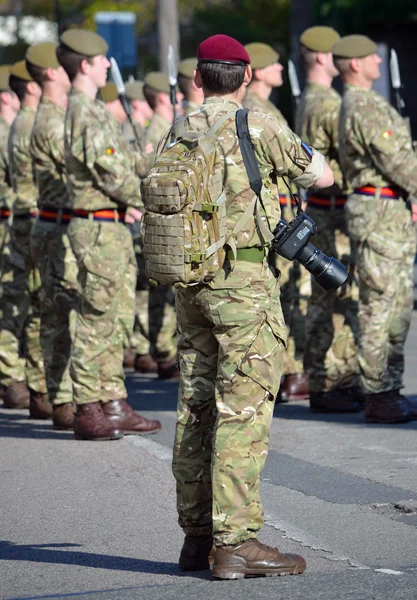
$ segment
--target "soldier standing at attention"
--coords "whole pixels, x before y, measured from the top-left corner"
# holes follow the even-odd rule
[[[27,402],[28,388],[30,396],[29,414],[31,418],[49,419],[52,414],[52,406],[49,401],[46,384],[40,339],[40,275],[31,257],[31,232],[33,223],[37,215],[37,206],[38,192],[34,176],[33,162],[29,150],[31,134],[41,94],[41,89],[28,72],[24,61],[20,61],[12,67],[9,81],[11,89],[15,92],[21,103],[21,108],[11,127],[8,142],[8,150],[11,179],[16,198],[13,204],[13,220],[10,230],[10,240],[3,255],[2,284],[3,291],[0,327],[0,365],[1,381],[6,387],[5,398],[6,404]],[[24,355],[16,360],[22,346]]]
[[[129,102],[131,111],[131,118],[135,131],[134,133],[128,120],[123,127],[123,132],[126,138],[132,145],[135,151],[139,140],[140,148],[145,149],[145,142],[146,132],[153,115],[153,111],[146,100],[143,91],[144,83],[141,81],[131,81],[126,83],[126,96]]]
[[[184,115],[187,116],[199,108],[204,100],[204,96],[202,90],[195,85],[194,80],[194,73],[197,66],[197,58],[189,58],[181,61],[178,67],[178,85],[180,90],[184,97]]]
[[[303,372],[303,358],[305,342],[305,319],[307,311],[307,300],[311,292],[311,275],[301,266],[277,255],[274,259],[280,272],[281,303],[288,330],[287,348],[283,373],[283,379],[278,400],[285,401],[305,399],[309,397],[308,378]],[[253,74],[253,78],[247,90],[243,105],[250,110],[260,112],[276,118],[287,126],[289,125],[281,112],[269,99],[273,88],[281,87],[283,83],[282,73],[284,69],[279,62],[279,55],[273,47],[263,43],[251,43],[244,46],[250,57]],[[295,208],[296,204],[292,199],[286,184],[280,178],[278,185],[282,216],[288,223],[296,216]]]
[[[38,202],[39,214],[31,233],[32,256],[41,276],[41,320],[40,337],[44,360],[48,393],[53,406],[53,424],[56,429],[72,429],[75,410],[72,381],[70,375],[70,358],[75,325],[75,306],[77,295],[77,264],[69,243],[67,232],[72,213],[70,201],[67,191],[64,164],[64,123],[70,85],[68,76],[56,57],[57,43],[47,42],[30,46],[26,54],[26,66],[30,74],[43,90],[31,137],[30,150],[33,161],[39,196]]]
[[[263,524],[263,512],[259,491],[260,475],[267,455],[269,431],[284,358],[284,342],[286,331],[279,299],[279,288],[275,270],[268,265],[267,248],[254,218],[242,227],[236,238],[237,255],[229,251],[224,265],[210,282],[177,289],[177,299],[181,376],[173,466],[177,487],[177,503],[180,524],[186,536],[179,560],[180,569],[189,570],[208,569],[213,540],[216,547],[213,570],[214,577],[224,579],[242,578],[249,574],[272,575],[303,572],[306,565],[302,556],[281,553],[258,542],[257,534]],[[220,152],[226,163],[224,185],[226,196],[227,238],[254,200],[236,135],[235,113],[239,109],[252,74],[249,55],[241,44],[228,36],[216,35],[200,43],[195,83],[204,91],[205,101],[201,108],[187,118],[186,126],[190,131],[205,132],[221,118],[233,113],[217,136]],[[249,113],[249,130],[263,180],[263,203],[270,222],[275,224],[281,215],[276,178],[287,175],[296,185],[326,187],[333,183],[333,176],[322,155],[309,148],[280,120],[260,113]],[[164,143],[172,137],[169,132]]]
[[[335,176],[335,183],[331,188],[319,190],[309,189],[307,213],[317,225],[318,230],[313,243],[325,253],[335,257],[351,270],[350,282],[335,291],[324,292],[320,286],[313,281],[306,322],[306,338],[304,360],[304,368],[309,377],[310,407],[313,412],[358,412],[361,407],[360,400],[362,395],[359,386],[359,371],[355,338],[357,334],[357,311],[358,293],[353,281],[353,270],[350,243],[344,211],[348,191],[339,162],[338,153],[338,137],[341,97],[332,87],[333,78],[339,74],[334,65],[331,48],[340,38],[339,34],[330,27],[311,27],[303,33],[300,39],[300,53],[306,69],[307,83],[297,108],[296,131],[301,138],[324,155],[329,163]]]
[[[361,35],[351,35],[343,38],[331,48],[345,87],[340,117],[339,152],[342,169],[353,190],[345,206],[349,232],[354,248],[359,280],[359,353],[360,383],[366,396],[365,415],[367,422],[388,423],[405,422],[416,416],[415,410],[400,391],[403,386],[404,348],[413,309],[413,264],[416,251],[415,229],[412,222],[417,208],[407,200],[408,195],[417,196],[417,157],[414,153],[407,125],[395,109],[381,96],[370,88],[380,76],[381,59],[377,53],[377,45],[370,39]]]
[[[100,100],[96,100],[97,91],[105,86],[109,62],[106,56],[108,46],[104,39],[94,33],[82,30],[69,30],[61,36],[57,57],[69,76],[72,86],[65,122],[65,162],[69,195],[73,210],[68,235],[79,268],[80,299],[77,308],[75,333],[71,358],[71,373],[77,410],[74,422],[75,439],[99,440],[120,438],[124,434],[142,434],[157,431],[160,427],[159,421],[149,421],[134,412],[128,403],[123,370],[123,348],[118,309],[124,289],[123,282],[130,267],[135,261],[131,236],[124,224],[124,215],[128,206],[141,207],[139,181],[134,171],[127,144],[122,135],[119,125]]]

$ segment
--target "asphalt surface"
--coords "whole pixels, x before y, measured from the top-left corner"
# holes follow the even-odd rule
[[[182,574],[176,565],[183,537],[176,521],[175,490],[170,464],[174,428],[177,385],[133,374],[128,374],[129,397],[134,408],[145,415],[159,418],[165,428],[153,437],[132,437],[105,443],[75,442],[70,433],[54,431],[49,423],[28,420],[24,411],[0,411],[0,599],[67,598],[97,600],[194,600],[321,599],[325,600],[417,599],[417,422],[395,426],[364,425],[363,414],[342,416],[311,415],[307,401],[277,406],[273,422],[270,452],[261,482],[266,524],[260,539],[283,550],[304,554],[308,567],[302,577],[254,578],[230,582],[212,581],[209,572]],[[406,391],[417,403],[417,316],[415,312],[407,346]]]

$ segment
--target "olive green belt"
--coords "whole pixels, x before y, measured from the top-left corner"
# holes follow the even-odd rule
[[[253,247],[249,248],[238,248],[235,257],[232,250],[228,250],[226,257],[228,260],[233,261],[234,259],[242,261],[250,262],[255,263],[262,263],[265,257],[267,248],[263,247]]]

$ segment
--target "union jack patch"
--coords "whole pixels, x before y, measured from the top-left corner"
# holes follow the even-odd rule
[[[304,142],[302,140],[301,145],[301,146],[303,150],[309,159],[310,160],[312,160],[313,153],[311,148]]]

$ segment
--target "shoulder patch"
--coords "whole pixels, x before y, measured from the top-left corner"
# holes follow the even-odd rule
[[[302,140],[301,145],[301,146],[304,152],[311,161],[313,154],[313,152],[310,146],[309,146],[304,142]]]
[[[107,147],[105,150],[105,154],[107,155],[111,155],[115,153],[115,149],[112,147]]]
[[[391,130],[388,130],[384,132],[383,131],[382,135],[385,139],[389,139],[390,136],[391,138],[392,132]]]

